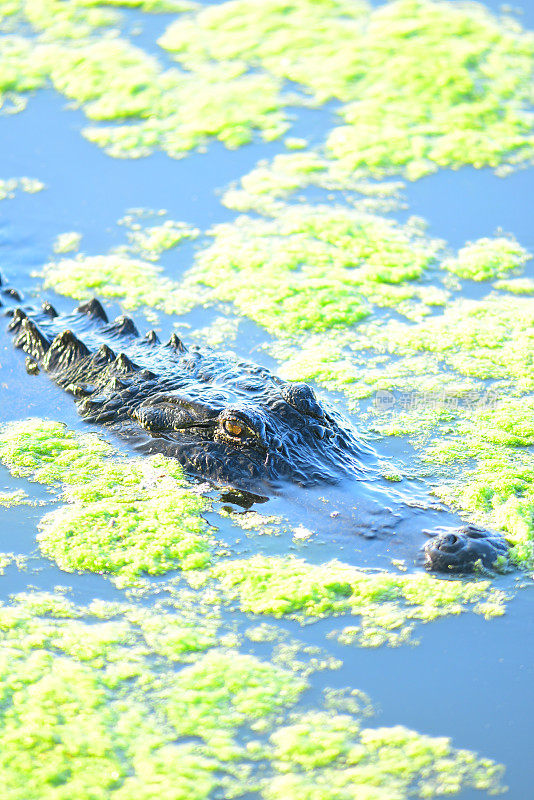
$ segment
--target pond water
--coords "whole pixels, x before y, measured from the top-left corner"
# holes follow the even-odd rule
[[[414,635],[417,645],[366,647],[342,644],[328,634],[353,623],[351,615],[328,617],[303,627],[289,618],[249,617],[233,606],[223,609],[223,619],[240,634],[249,626],[266,620],[308,645],[319,645],[340,661],[337,669],[312,673],[305,707],[318,705],[324,688],[352,687],[367,693],[376,709],[375,727],[405,726],[428,736],[451,737],[454,747],[469,750],[505,766],[509,800],[530,798],[534,781],[531,747],[534,731],[534,592],[527,573],[514,572],[493,578],[492,587],[509,593],[505,615],[490,619],[470,611],[418,625]],[[12,284],[30,297],[48,299],[62,312],[72,308],[73,300],[42,286],[41,268],[54,256],[53,243],[59,234],[73,230],[81,234],[83,253],[99,255],[124,242],[124,228],[116,224],[130,209],[165,209],[170,220],[179,220],[204,231],[217,224],[235,220],[235,212],[221,203],[222,190],[251,171],[260,159],[270,159],[285,150],[281,141],[257,141],[229,151],[221,142],[210,140],[204,152],[192,152],[178,161],[160,151],[139,159],[113,158],[80,134],[88,122],[82,110],[67,107],[65,97],[49,87],[33,93],[22,113],[0,116],[1,180],[25,175],[43,182],[46,188],[35,194],[18,191],[0,203],[0,268]],[[534,250],[531,203],[534,180],[532,166],[499,178],[489,168],[443,169],[402,186],[405,207],[384,214],[404,224],[411,214],[426,219],[428,236],[443,239],[455,250],[472,240],[495,236],[500,229],[513,235],[531,254]],[[422,536],[408,524],[406,538],[390,551],[384,537],[370,540],[333,528],[327,515],[304,513],[307,498],[296,489],[293,497],[274,497],[256,510],[286,517],[291,525],[314,529],[309,542],[284,531],[278,536],[244,535],[215,509],[206,514],[233,557],[292,554],[318,565],[336,558],[350,565],[391,568],[391,556],[405,560],[410,571]],[[23,489],[36,504],[0,508],[0,550],[30,557],[24,569],[9,564],[0,580],[0,598],[7,602],[11,593],[68,587],[68,597],[83,606],[95,599],[125,601],[127,591],[100,574],[66,572],[40,552],[35,538],[42,515],[62,502],[51,498],[46,486],[15,477],[0,465],[0,493]],[[75,432],[88,432],[70,399],[43,375],[28,377],[21,352],[15,351],[3,324],[0,330],[0,423],[35,417],[61,422]],[[130,10],[124,12],[123,34],[144,50],[164,57],[156,41],[175,17],[170,14],[152,15]],[[292,108],[290,136],[306,138],[311,145],[322,142],[333,125],[336,102],[318,108]],[[246,319],[228,346],[240,356],[277,369],[276,359],[262,347],[267,334],[253,319]],[[202,237],[162,253],[160,262],[166,276],[179,284],[204,241]],[[372,442],[382,459],[408,472],[417,459],[406,438],[376,436]],[[184,338],[222,315],[219,308],[196,308],[179,320]],[[317,386],[318,395],[340,408],[358,430],[363,428],[358,413],[341,392]],[[268,659],[268,646],[243,639],[240,650]],[[427,497],[432,481],[431,474],[403,491]],[[325,188],[303,189],[311,202],[334,202]],[[163,335],[172,332],[176,317],[158,313],[157,324]],[[463,288],[464,297],[480,298],[488,287],[472,282]],[[485,790],[466,788],[453,795],[465,800],[490,796]],[[159,593],[133,597],[142,607],[153,608]],[[524,1],[522,24],[534,27],[534,10]],[[173,572],[150,579],[165,594],[165,582],[179,573]],[[92,429],[124,453],[132,452],[104,431]],[[111,314],[122,312],[120,299],[107,301]],[[523,276],[534,278],[533,261],[528,262]],[[144,308],[133,314],[143,327]],[[497,1],[486,6],[499,10]]]

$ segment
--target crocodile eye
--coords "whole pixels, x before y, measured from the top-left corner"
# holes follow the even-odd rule
[[[251,419],[240,410],[226,409],[223,413],[219,420],[219,427],[215,438],[219,437],[228,444],[242,447],[265,448],[262,432],[261,424],[256,420]]]
[[[234,437],[238,437],[242,434],[243,430],[243,426],[235,420],[225,420],[223,424],[224,430],[229,434]]]

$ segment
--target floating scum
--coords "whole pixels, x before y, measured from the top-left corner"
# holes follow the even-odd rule
[[[345,330],[371,314],[374,306],[391,306],[424,311],[424,301],[443,303],[443,297],[433,289],[417,282],[435,261],[442,243],[426,236],[417,220],[402,226],[389,219],[339,205],[295,205],[285,204],[270,218],[238,217],[234,223],[221,224],[212,229],[213,244],[198,252],[195,265],[184,281],[185,288],[209,287],[204,302],[231,301],[239,313],[251,318],[272,333],[282,336],[307,331]]]
[[[239,313],[252,319],[275,334],[296,333],[304,328],[311,331],[344,330],[371,314],[375,307],[392,307],[415,317],[427,313],[429,306],[444,304],[448,293],[419,280],[435,263],[443,243],[426,236],[422,222],[414,218],[405,226],[376,214],[339,205],[284,205],[272,217],[256,218],[245,214],[232,223],[219,224],[208,232],[214,243],[197,251],[195,265],[179,284],[165,277],[159,265],[142,260],[124,251],[95,256],[81,254],[73,258],[50,261],[43,270],[44,285],[66,295],[82,299],[96,293],[108,297],[120,297],[127,308],[150,306],[172,313],[187,311],[196,305],[230,301]],[[176,243],[169,244],[163,239],[154,245],[154,228],[137,230],[133,243],[150,262],[156,261],[161,252]],[[180,240],[195,236],[185,225],[186,233],[179,226]],[[163,224],[163,229],[164,237],[171,228]]]
[[[509,532],[518,563],[529,564],[532,533],[532,322],[528,279],[520,277],[527,253],[509,236],[473,242],[452,256],[415,221],[404,226],[366,208],[280,203],[289,192],[316,182],[327,188],[354,189],[361,178],[401,173],[413,179],[441,167],[489,166],[503,170],[532,161],[532,72],[534,39],[513,20],[493,15],[478,4],[400,0],[374,9],[362,1],[228,2],[206,8],[171,2],[127,2],[143,10],[181,13],[159,42],[178,64],[171,69],[120,35],[121,17],[111,3],[23,0],[0,5],[2,72],[0,90],[6,111],[21,111],[31,92],[49,85],[82,110],[91,122],[82,133],[114,157],[141,157],[159,148],[177,158],[216,139],[238,148],[258,134],[269,141],[288,131],[290,104],[320,105],[333,98],[340,116],[319,151],[302,150],[244,183],[233,199],[234,208],[264,212],[215,227],[180,288],[156,264],[160,253],[197,233],[177,222],[130,229],[129,245],[121,252],[56,260],[45,268],[45,284],[78,298],[96,292],[123,300],[127,308],[150,305],[172,313],[222,301],[267,329],[284,373],[343,391],[354,404],[380,389],[437,393],[442,368],[459,398],[490,383],[498,401],[490,407],[379,415],[369,421],[381,434],[408,434],[435,470],[443,463],[449,470],[436,492]],[[489,616],[502,613],[504,597],[485,581],[438,581],[425,574],[367,573],[338,562],[318,566],[301,559],[258,555],[250,559],[223,556],[203,515],[210,504],[166,459],[126,459],[97,437],[80,435],[40,419],[5,427],[0,434],[0,459],[14,475],[40,482],[56,493],[58,504],[43,517],[37,537],[41,550],[64,570],[106,573],[121,586],[139,586],[143,578],[181,570],[181,584],[195,587],[185,600],[149,611],[131,603],[80,607],[56,596],[24,595],[0,606],[2,747],[0,774],[7,798],[19,798],[22,781],[30,798],[207,798],[217,788],[228,796],[257,790],[262,797],[325,800],[396,800],[456,793],[467,786],[498,792],[501,768],[449,743],[402,728],[368,728],[357,715],[305,706],[307,681],[293,670],[239,651],[239,637],[223,628],[217,608],[234,606],[255,619],[343,617],[339,641],[367,646],[407,642],[412,624],[469,608]],[[466,280],[495,281],[485,298],[469,302],[458,297]],[[80,244],[73,233],[58,242],[59,256]],[[453,478],[461,472],[468,477],[461,488]],[[5,555],[1,567],[12,568],[13,558]],[[23,499],[10,493],[4,504]]]
[[[212,544],[211,530],[201,515],[207,506],[203,498],[186,486],[180,465],[164,459],[127,459],[118,457],[109,446],[94,436],[81,436],[67,430],[61,424],[31,420],[6,428],[0,435],[0,457],[14,475],[23,476],[61,490],[70,502],[45,515],[41,522],[38,540],[43,553],[51,557],[66,571],[86,570],[113,575],[119,583],[131,583],[137,576],[162,574],[174,569],[199,569],[210,564]]]
[[[13,198],[16,192],[21,191],[26,193],[33,194],[42,191],[45,187],[43,183],[37,179],[25,177],[19,178],[0,179],[0,200],[9,199]]]
[[[429,2],[425,0],[400,0],[372,9],[367,3],[339,0],[287,2],[268,0],[258,8],[240,0],[233,0],[201,10],[174,22],[159,41],[181,64],[192,71],[207,63],[232,61],[250,68],[259,68],[303,87],[314,103],[320,104],[333,98],[343,102],[339,111],[345,123],[331,129],[325,144],[326,153],[340,162],[347,174],[357,168],[377,174],[403,171],[412,179],[441,167],[470,163],[477,166],[521,163],[532,159],[532,73],[534,40],[514,19],[497,17],[477,3]]]
[[[2,3],[0,17],[5,33],[0,42],[3,68],[0,90],[14,110],[23,108],[28,92],[50,85],[82,108],[90,120],[100,123],[86,128],[83,135],[117,157],[139,157],[159,148],[178,158],[216,138],[233,148],[249,142],[257,132],[266,140],[280,137],[288,130],[290,105],[320,105],[335,98],[343,122],[330,130],[323,148],[347,176],[355,170],[376,174],[403,172],[413,179],[441,167],[473,166],[511,167],[532,161],[532,72],[534,40],[515,20],[490,13],[481,4],[401,0],[375,8],[357,0],[292,0],[267,0],[259,5],[236,0],[198,9],[186,3],[126,3],[146,11],[175,11],[179,14],[160,39],[160,45],[173,56],[179,66],[164,70],[159,60],[120,36],[121,16],[101,2],[41,0]],[[29,23],[35,35],[11,33],[22,22]]]
[[[255,790],[263,798],[300,797],[311,791],[322,800],[361,795],[369,798],[449,795],[469,786],[498,792],[503,768],[468,751],[454,749],[448,739],[425,736],[403,727],[373,728],[362,725],[361,710],[339,715],[335,696],[326,696],[324,705],[310,707],[305,695],[309,685],[298,661],[281,666],[239,651],[240,639],[223,619],[211,585],[207,591],[177,589],[150,608],[128,601],[77,606],[63,594],[28,592],[0,604],[0,675],[2,740],[0,775],[6,800],[19,798],[21,784],[28,799],[88,798],[163,797],[204,800],[217,788],[234,797]],[[348,580],[364,579],[348,566],[314,567],[302,561],[290,565],[270,559],[237,562],[221,559],[213,572],[209,566],[209,534],[199,514],[206,502],[185,485],[179,468],[164,459],[125,459],[95,436],[72,433],[57,423],[33,420],[6,426],[0,436],[0,457],[13,475],[32,479],[60,492],[65,507],[45,516],[39,540],[42,549],[64,569],[80,569],[115,574],[121,584],[135,582],[139,575],[186,567],[181,550],[184,533],[194,552],[196,573],[219,582],[220,599],[233,599],[233,585],[253,612],[275,614],[303,609],[318,616],[346,611],[352,592]],[[440,600],[425,590],[437,616],[446,601],[455,614],[466,599],[491,602],[485,583],[446,582]],[[263,584],[265,592],[244,591],[240,584],[246,574]],[[367,593],[380,601],[393,595],[385,580]],[[147,506],[151,529],[140,524],[138,506]],[[130,514],[127,521],[114,501],[119,493]],[[71,508],[70,525],[55,518]],[[173,520],[164,497],[173,496]],[[277,575],[270,587],[265,570]],[[161,540],[169,526],[173,541]],[[315,586],[306,600],[304,586]]]
[[[386,798],[430,797],[471,787],[497,792],[501,787],[502,767],[469,751],[455,749],[447,738],[425,736],[403,727],[373,728],[363,724],[362,712],[339,713],[330,696],[310,707],[306,681],[292,670],[238,651],[237,646],[221,646],[222,635],[212,623],[211,640],[192,645],[188,652],[159,649],[147,633],[154,624],[175,620],[177,610],[162,603],[152,611],[130,603],[94,603],[79,607],[63,595],[34,592],[15,596],[0,605],[0,674],[2,742],[0,764],[3,798],[17,800],[22,786],[27,800],[89,799],[93,800],[165,797],[174,800],[205,800],[217,789],[234,798],[255,791],[264,799],[311,796],[325,800],[355,797]],[[201,630],[207,625],[204,616],[195,620]],[[305,703],[305,708],[295,712],[296,702]]]
[[[51,85],[75,104],[81,106],[89,119],[96,121],[119,121],[127,124],[86,128],[84,134],[114,155],[122,157],[139,157],[159,147],[176,158],[202,145],[210,137],[217,137],[233,148],[249,141],[256,130],[268,139],[278,136],[288,128],[280,110],[280,81],[266,74],[246,74],[232,65],[224,66],[207,65],[195,74],[177,69],[163,70],[157,59],[117,35],[117,30],[108,27],[119,18],[105,10],[88,7],[81,3],[72,3],[66,12],[63,4],[52,0],[41,5],[29,2],[21,6],[19,12],[35,29],[37,37],[25,37],[8,33],[0,39],[0,51],[6,66],[0,90],[16,108],[22,108],[28,91]],[[42,13],[37,18],[32,13],[37,5]]]

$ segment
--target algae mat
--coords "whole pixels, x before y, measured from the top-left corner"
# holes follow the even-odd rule
[[[132,797],[396,798],[441,796],[483,797],[510,786],[509,797],[526,797],[531,783],[527,746],[532,712],[531,591],[533,519],[532,234],[527,212],[531,190],[533,37],[526,18],[473,3],[402,0],[378,5],[346,0],[197,3],[12,0],[0,3],[0,139],[6,157],[0,182],[2,266],[13,284],[64,307],[97,291],[118,309],[134,310],[161,329],[275,366],[281,375],[312,382],[374,439],[386,481],[408,494],[415,480],[470,518],[506,530],[518,570],[507,576],[443,581],[423,573],[409,560],[366,569],[364,542],[322,537],[320,524],[303,526],[282,500],[244,512],[187,477],[171,461],[137,457],[82,426],[67,398],[40,378],[28,378],[4,333],[0,341],[1,583],[2,783],[9,798]]]

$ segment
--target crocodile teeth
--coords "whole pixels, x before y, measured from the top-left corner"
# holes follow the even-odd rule
[[[95,298],[80,304],[76,310],[77,313],[86,315],[93,319],[98,319],[106,323],[108,322],[108,318],[104,309],[99,301]]]

